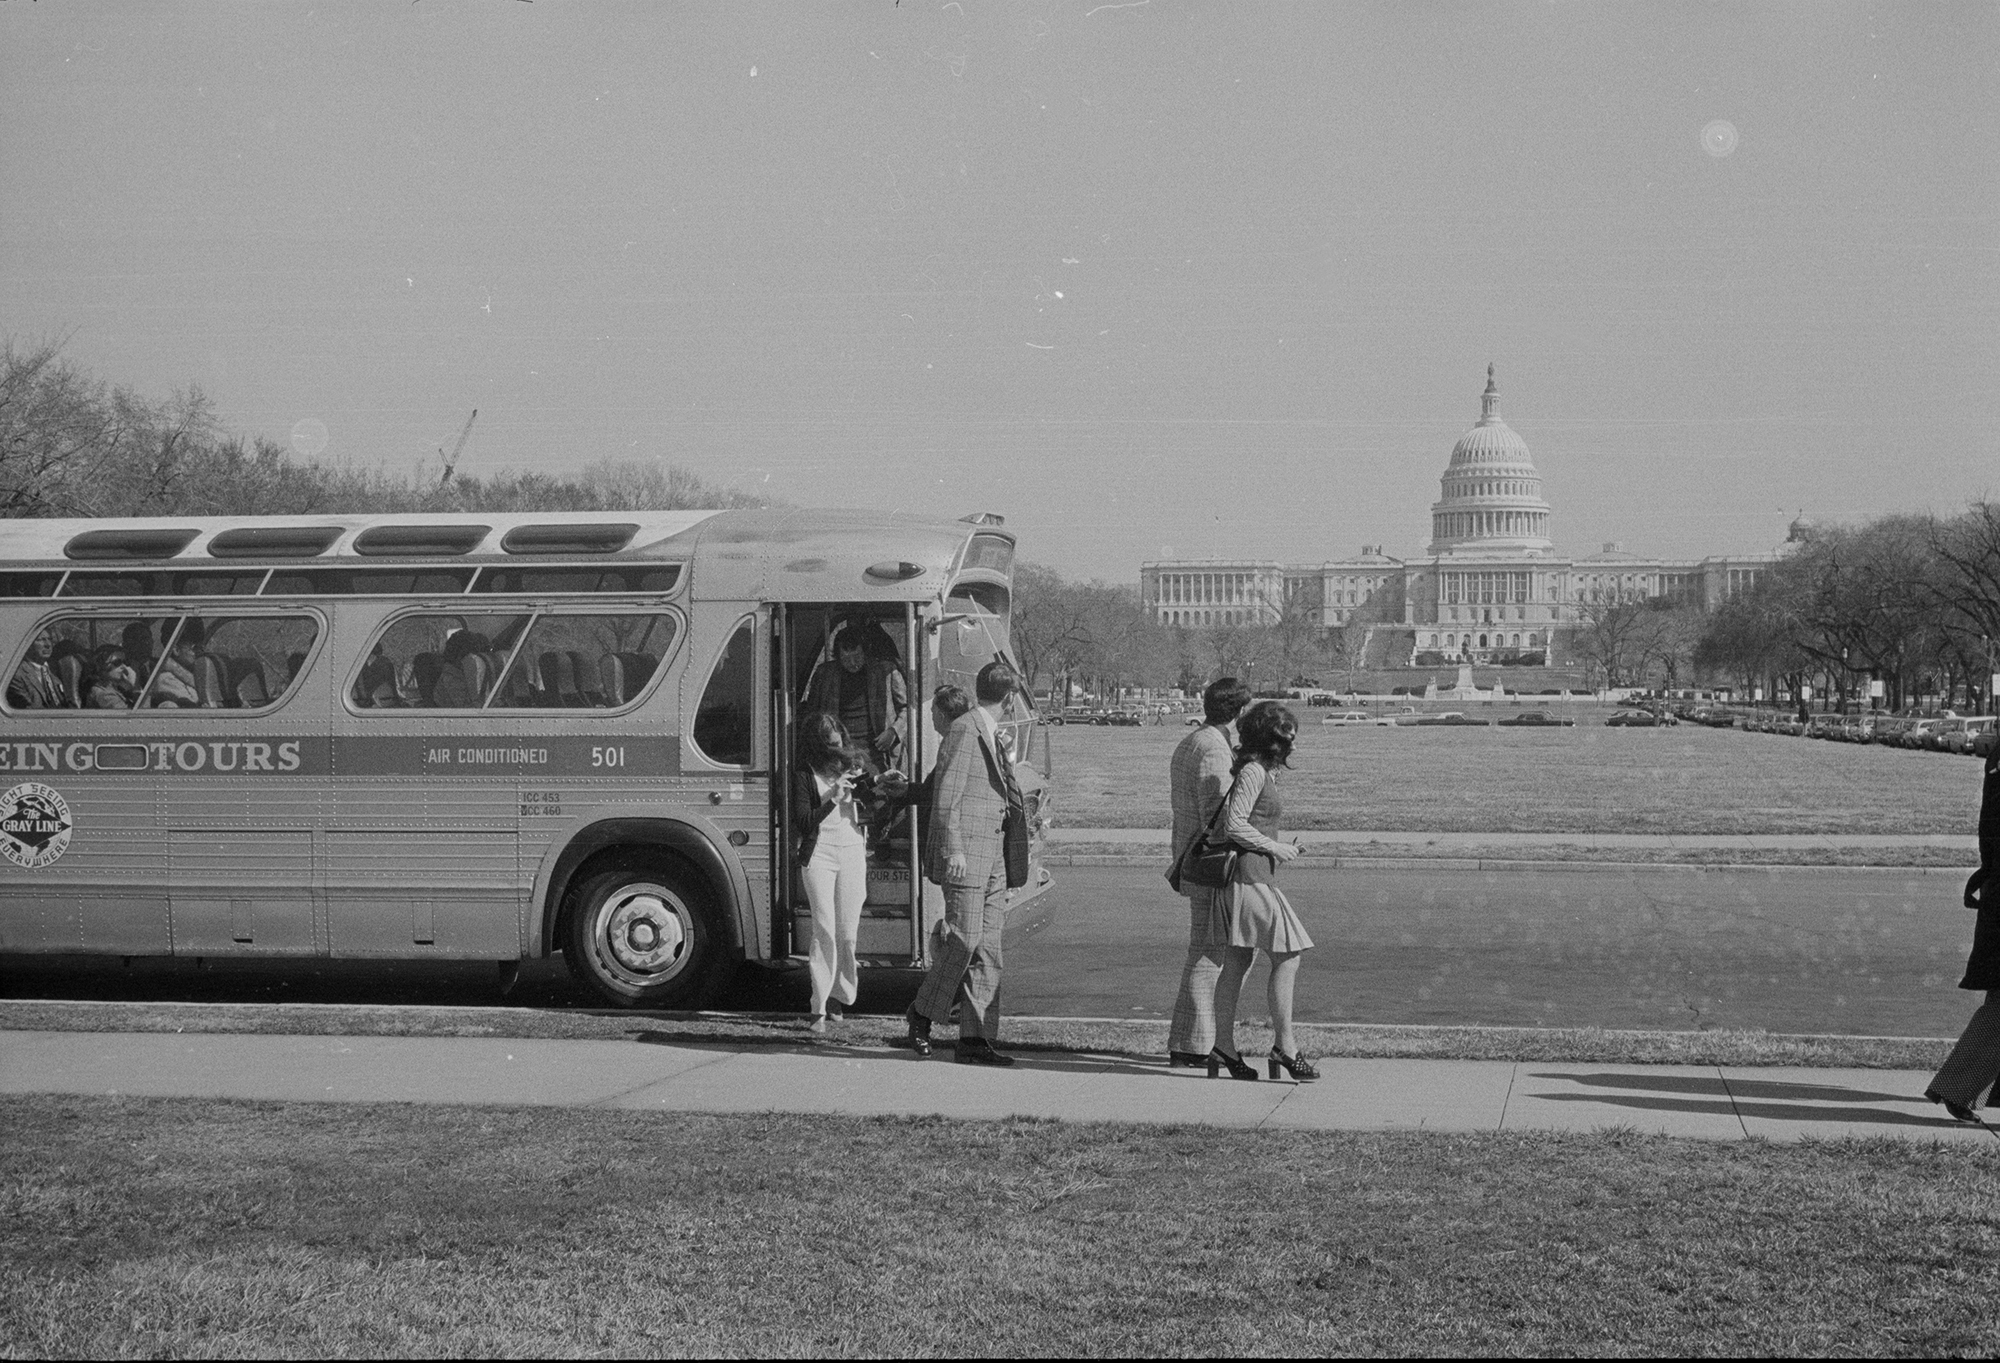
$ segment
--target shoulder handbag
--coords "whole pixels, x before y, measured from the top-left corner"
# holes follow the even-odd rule
[[[1203,831],[1181,854],[1167,874],[1167,879],[1177,893],[1185,883],[1216,889],[1230,884],[1240,852],[1233,843],[1226,842],[1218,846],[1210,845],[1210,836],[1228,806],[1241,775],[1233,780],[1223,800]]]

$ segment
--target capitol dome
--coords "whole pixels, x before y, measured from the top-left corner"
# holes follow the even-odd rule
[[[1482,398],[1482,414],[1477,424],[1456,442],[1441,481],[1442,498],[1432,506],[1433,534],[1427,552],[1434,556],[1455,553],[1536,553],[1554,550],[1549,533],[1550,508],[1541,495],[1541,481],[1525,441],[1497,416],[1498,395],[1493,366],[1489,364],[1487,385]]]

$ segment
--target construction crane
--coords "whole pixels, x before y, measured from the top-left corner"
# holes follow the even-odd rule
[[[440,489],[448,484],[452,477],[459,458],[469,438],[470,432],[477,416],[477,408],[472,411],[460,433],[450,455],[446,456],[442,446],[438,448],[442,466],[442,474],[439,485]]]

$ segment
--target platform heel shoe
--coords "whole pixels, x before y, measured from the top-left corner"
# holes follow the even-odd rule
[[[1313,1082],[1319,1078],[1319,1072],[1302,1054],[1288,1056],[1274,1046],[1269,1054],[1268,1067],[1269,1079],[1277,1080],[1281,1066],[1293,1081],[1299,1083]]]
[[[1259,1077],[1254,1066],[1246,1062],[1238,1055],[1232,1055],[1216,1048],[1211,1050],[1207,1058],[1207,1078],[1214,1079],[1226,1067],[1231,1079],[1256,1081]]]

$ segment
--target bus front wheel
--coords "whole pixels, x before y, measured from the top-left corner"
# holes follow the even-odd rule
[[[698,1007],[712,990],[724,952],[706,888],[694,877],[659,861],[590,874],[577,889],[564,945],[567,964],[574,975],[616,1006],[671,1009]]]

